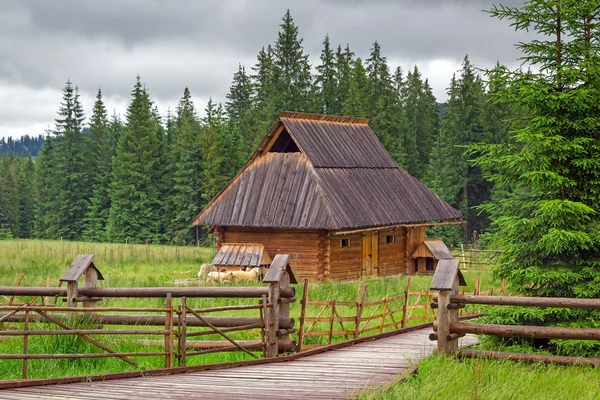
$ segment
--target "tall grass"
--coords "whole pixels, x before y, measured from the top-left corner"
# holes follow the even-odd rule
[[[473,359],[459,360],[442,356],[436,356],[423,361],[419,366],[417,374],[408,376],[404,381],[395,384],[388,390],[376,395],[364,395],[362,399],[397,399],[410,400],[415,399],[480,400],[484,399],[495,400],[515,399],[540,400],[569,400],[573,399],[584,400],[600,399],[600,369],[585,367],[572,367],[538,364],[524,364],[507,361]]]

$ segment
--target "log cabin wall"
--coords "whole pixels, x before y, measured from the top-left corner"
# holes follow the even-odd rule
[[[426,229],[423,225],[418,227],[413,227],[405,228],[407,240],[406,241],[405,264],[407,268],[406,274],[413,274],[417,272],[417,261],[411,258],[412,255],[417,249],[425,240],[426,236]]]
[[[358,233],[347,235],[334,235],[330,233],[328,237],[329,259],[329,266],[326,278],[335,280],[360,279],[363,273],[363,263],[362,256],[363,252],[362,245],[363,241],[362,237],[362,233]],[[342,240],[346,240],[347,246],[342,247]]]
[[[326,238],[326,231],[317,230],[284,229],[268,228],[221,227],[217,230],[218,235],[222,235],[221,243],[259,243],[264,245],[267,252],[271,257],[281,253],[290,254],[290,264],[294,270],[297,279],[323,280],[325,276],[325,263],[327,247]]]
[[[394,228],[396,229],[384,230],[379,231],[379,249],[378,272],[378,276],[387,276],[407,273],[406,256],[406,230],[403,228]]]

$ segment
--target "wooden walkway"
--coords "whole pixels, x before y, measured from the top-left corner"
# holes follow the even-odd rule
[[[84,400],[101,399],[111,400],[140,399],[246,399],[265,398],[288,399],[346,399],[366,392],[379,390],[403,378],[415,368],[417,363],[430,355],[438,342],[429,341],[428,335],[433,331],[428,327],[325,352],[298,358],[293,361],[172,375],[122,379],[94,382],[17,388],[0,390],[0,399],[6,400],[27,399],[80,399]],[[476,344],[477,338],[468,335],[461,339],[461,347]]]

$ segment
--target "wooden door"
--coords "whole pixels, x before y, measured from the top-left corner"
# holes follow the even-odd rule
[[[378,275],[378,241],[379,239],[378,232],[363,232],[362,253],[362,269],[366,275]]]

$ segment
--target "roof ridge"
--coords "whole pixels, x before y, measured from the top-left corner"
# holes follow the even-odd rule
[[[321,114],[305,113],[293,112],[286,111],[281,113],[279,119],[300,119],[317,121],[338,123],[347,124],[353,124],[368,125],[369,121],[367,118],[356,117],[338,116],[327,115]]]

